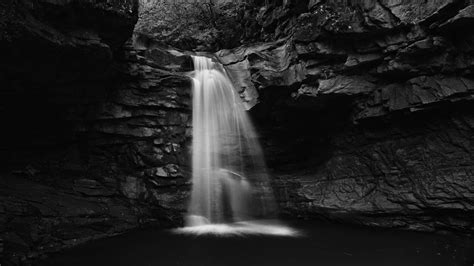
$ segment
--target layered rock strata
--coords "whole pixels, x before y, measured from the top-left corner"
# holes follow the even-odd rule
[[[432,1],[414,4],[408,1],[351,1],[341,5],[338,1],[311,1],[306,4],[289,1],[285,4],[268,6],[261,10],[266,16],[260,16],[263,30],[281,39],[220,51],[216,54],[226,66],[261,130],[269,161],[275,172],[279,203],[288,214],[304,217],[323,217],[361,224],[433,231],[442,230],[472,233],[473,198],[474,184],[472,157],[474,153],[472,116],[474,84],[472,43],[474,36],[470,29],[474,24],[472,13],[473,5],[468,1]]]
[[[139,49],[125,43],[131,36],[137,17],[137,3],[132,1],[2,1],[1,6],[1,44],[0,81],[2,137],[0,144],[0,257],[3,265],[28,264],[46,254],[93,239],[110,236],[146,225],[165,227],[182,223],[182,213],[185,209],[187,192],[189,188],[187,160],[190,135],[190,81],[185,72],[192,68],[189,58],[157,48]]]

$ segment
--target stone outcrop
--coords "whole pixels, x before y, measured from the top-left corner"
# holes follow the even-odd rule
[[[102,79],[113,59],[113,52],[119,48],[132,34],[138,13],[138,2],[134,0],[104,1],[81,1],[59,0],[52,1],[44,0],[35,1],[7,0],[0,4],[0,52],[1,59],[0,66],[5,77],[11,79],[20,75],[25,79],[36,83],[61,82],[67,82],[73,80],[81,80]]]
[[[288,1],[284,4],[266,6],[259,21],[270,42],[257,43],[220,51],[216,53],[239,88],[242,98],[248,105],[260,129],[270,165],[274,171],[277,196],[285,213],[302,217],[322,217],[360,224],[433,231],[444,230],[472,233],[473,229],[473,178],[471,157],[474,153],[471,136],[473,132],[471,109],[474,89],[472,41],[474,36],[468,29],[473,26],[470,1],[430,1],[423,4],[399,1],[317,1],[302,2]]]
[[[473,184],[472,146],[473,116],[468,112],[470,105],[453,108],[447,108],[427,113],[419,113],[398,119],[388,120],[379,124],[370,124],[362,126],[348,126],[335,131],[327,140],[331,144],[326,144],[320,140],[303,142],[300,147],[291,152],[307,153],[293,166],[286,165],[287,169],[279,169],[275,182],[280,202],[286,213],[308,218],[328,218],[346,222],[377,226],[411,229],[429,231],[457,231],[463,233],[472,233],[472,208]],[[316,133],[312,136],[322,137]]]
[[[61,99],[61,106],[55,108],[63,113],[54,118],[38,117],[49,114],[37,109],[34,118],[57,124],[50,131],[61,130],[62,139],[36,146],[33,142],[24,142],[22,151],[13,150],[18,146],[4,146],[5,151],[2,155],[7,167],[1,175],[0,202],[1,209],[0,232],[5,245],[3,256],[13,263],[27,262],[54,251],[93,239],[114,235],[137,227],[154,225],[164,227],[180,225],[185,208],[189,186],[188,153],[187,148],[190,137],[190,79],[176,71],[175,63],[172,70],[161,64],[159,69],[151,58],[151,54],[168,52],[159,49],[139,50],[129,46],[115,57],[116,80],[108,84],[110,92],[95,99],[88,95],[80,95],[78,99],[67,98],[69,103]],[[34,141],[45,141],[46,136],[33,131],[27,134],[40,134],[30,137]],[[180,70],[189,69],[188,59]]]
[[[93,239],[110,236],[143,226],[175,226],[181,223],[189,187],[188,144],[190,137],[190,80],[184,73],[192,68],[189,57],[160,48],[134,48],[131,44],[123,45],[131,36],[137,17],[137,1],[15,1],[0,2],[0,47],[0,88],[2,131],[0,152],[0,264],[5,265],[26,265],[50,253]]]

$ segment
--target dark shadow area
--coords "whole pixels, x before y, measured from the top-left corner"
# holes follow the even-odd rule
[[[72,266],[79,265],[97,266],[108,265],[133,265],[137,266],[148,265],[172,265],[219,266],[224,265],[235,266],[248,265],[253,266],[306,265],[335,266],[351,265],[368,266],[412,266],[469,266],[474,260],[472,253],[473,239],[451,237],[421,233],[366,229],[357,227],[333,225],[326,223],[310,223],[298,222],[291,224],[302,232],[303,236],[295,238],[256,236],[229,237],[176,235],[169,231],[157,230],[142,230],[103,240],[98,240],[63,252],[39,263],[42,266],[68,265]]]

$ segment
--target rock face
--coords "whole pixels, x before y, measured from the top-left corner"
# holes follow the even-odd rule
[[[198,42],[185,42],[187,49],[231,47],[215,53],[237,86],[260,132],[268,162],[273,172],[276,195],[284,214],[305,218],[322,218],[367,225],[421,230],[472,233],[474,208],[473,159],[474,152],[473,77],[473,3],[464,0],[408,1],[301,1],[244,1],[243,13],[238,13],[240,41],[204,47]],[[145,47],[123,44],[131,37],[138,14],[137,1],[4,0],[0,4],[0,118],[4,125],[0,145],[0,258],[12,264],[27,263],[48,253],[95,238],[109,236],[145,225],[174,226],[181,224],[190,185],[188,164],[190,133],[190,80],[185,74],[192,69],[189,57],[175,50],[160,48],[155,42],[145,42]],[[170,44],[181,44],[170,35]]]
[[[331,144],[301,142],[307,147],[291,151],[309,154],[299,159],[304,161],[280,171],[276,180],[280,202],[287,212],[302,217],[325,217],[342,221],[377,226],[406,228],[415,230],[472,232],[472,190],[473,186],[471,157],[472,145],[472,125],[473,117],[468,113],[469,107],[463,106],[424,113],[387,121],[381,124],[369,124],[343,128],[335,132],[327,141]],[[293,170],[306,168],[305,172]]]
[[[44,133],[61,129],[61,139],[47,140],[41,131],[23,146],[20,152],[5,144],[2,156],[6,165],[1,174],[0,203],[1,217],[0,230],[5,246],[3,254],[7,259],[16,263],[36,258],[42,255],[95,238],[109,236],[145,225],[172,226],[180,225],[186,206],[186,199],[189,186],[187,165],[190,115],[190,80],[185,76],[159,67],[147,57],[155,51],[136,50],[130,46],[116,57],[117,80],[109,84],[110,92],[95,99],[87,95],[68,104],[61,98],[62,105],[56,109],[65,113],[53,118],[33,116],[46,122],[43,127],[55,122],[59,122]],[[49,115],[39,109],[37,116]],[[12,141],[21,141],[12,136]]]
[[[302,217],[322,217],[361,224],[422,230],[444,230],[473,233],[474,225],[471,217],[474,211],[473,200],[473,116],[469,110],[473,107],[474,80],[473,33],[467,29],[474,26],[471,12],[473,5],[468,1],[431,1],[413,4],[409,1],[321,1],[298,2],[289,1],[264,7],[258,21],[270,42],[245,45],[239,48],[219,51],[217,55],[239,87],[243,99],[248,105],[261,131],[269,163],[274,171],[277,196],[285,213]]]
[[[110,65],[113,57],[112,53],[120,47],[130,36],[137,20],[138,4],[135,0],[100,1],[41,0],[37,1],[7,0],[0,3],[0,48],[2,61],[0,66],[6,78],[11,79],[15,76],[23,76],[25,80],[32,81],[36,83],[63,82],[74,80],[88,80],[102,78]]]
[[[6,165],[1,174],[0,203],[2,213],[0,226],[2,239],[5,244],[4,256],[15,263],[37,258],[45,253],[51,252],[89,240],[112,235],[145,225],[171,226],[180,225],[186,206],[186,199],[189,186],[187,165],[190,115],[190,80],[185,76],[159,67],[149,58],[157,49],[146,51],[127,47],[115,60],[117,80],[109,84],[111,90],[105,95],[95,99],[88,96],[67,104],[61,98],[61,110],[65,114],[52,118],[43,117],[44,121],[62,123],[49,130],[55,131],[61,128],[62,139],[46,140],[44,135],[31,136],[33,141],[23,142],[24,150],[16,151],[7,146],[2,156]],[[36,145],[35,141],[52,141]],[[48,115],[39,109],[38,115]]]
[[[2,265],[27,264],[49,253],[93,239],[118,234],[144,225],[164,227],[181,224],[189,187],[187,166],[190,116],[190,79],[182,73],[192,68],[189,57],[157,48],[139,49],[123,43],[131,36],[137,17],[137,3],[132,1],[20,1],[1,1],[1,46],[0,79],[1,119],[4,124],[0,146],[0,258]]]

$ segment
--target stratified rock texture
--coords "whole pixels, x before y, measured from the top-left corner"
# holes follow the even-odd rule
[[[262,39],[270,41],[217,52],[218,56],[239,88],[243,100],[247,103],[261,130],[269,164],[274,170],[277,196],[285,213],[302,217],[323,217],[361,224],[422,230],[445,230],[472,233],[474,208],[473,120],[474,68],[472,3],[468,1],[429,1],[413,3],[409,1],[329,1],[289,1],[267,5],[261,9],[257,21],[262,27]]]
[[[326,217],[361,224],[432,231],[437,230],[457,231],[467,233],[473,230],[472,220],[473,174],[472,156],[473,116],[468,113],[469,107],[465,106],[461,108],[447,108],[434,112],[419,114],[387,121],[381,124],[347,127],[332,133],[327,147],[322,143],[306,143],[312,152],[304,159],[306,163],[296,165],[280,172],[276,181],[280,202],[288,212],[303,217]],[[300,172],[292,169],[307,169]]]
[[[117,79],[109,84],[111,90],[105,95],[95,96],[78,94],[76,99],[64,98],[53,107],[62,112],[54,117],[38,117],[49,113],[42,110],[36,110],[37,115],[31,115],[35,119],[43,119],[44,125],[53,127],[43,132],[30,131],[26,135],[32,134],[31,139],[23,143],[23,147],[3,145],[2,156],[6,165],[0,179],[0,208],[1,212],[0,229],[1,237],[4,242],[4,256],[15,263],[37,258],[45,253],[51,252],[89,240],[112,235],[145,225],[156,225],[166,227],[180,224],[186,207],[186,199],[189,186],[187,166],[190,116],[190,79],[176,72],[158,68],[154,62],[146,58],[156,50],[139,50],[129,47],[116,57]],[[49,140],[44,134],[61,129],[61,139]],[[15,143],[21,141],[11,136]],[[46,98],[56,104],[55,99]],[[61,125],[48,125],[54,122]],[[9,114],[13,111],[9,105]]]
[[[191,68],[189,57],[157,48],[140,49],[124,44],[131,36],[137,17],[137,2],[131,1],[7,1],[1,2],[0,97],[1,101],[2,139],[0,145],[0,264],[5,265],[28,264],[46,254],[93,239],[110,236],[145,225],[166,227],[181,224],[189,184],[187,167],[190,115],[190,80],[183,73]]]

